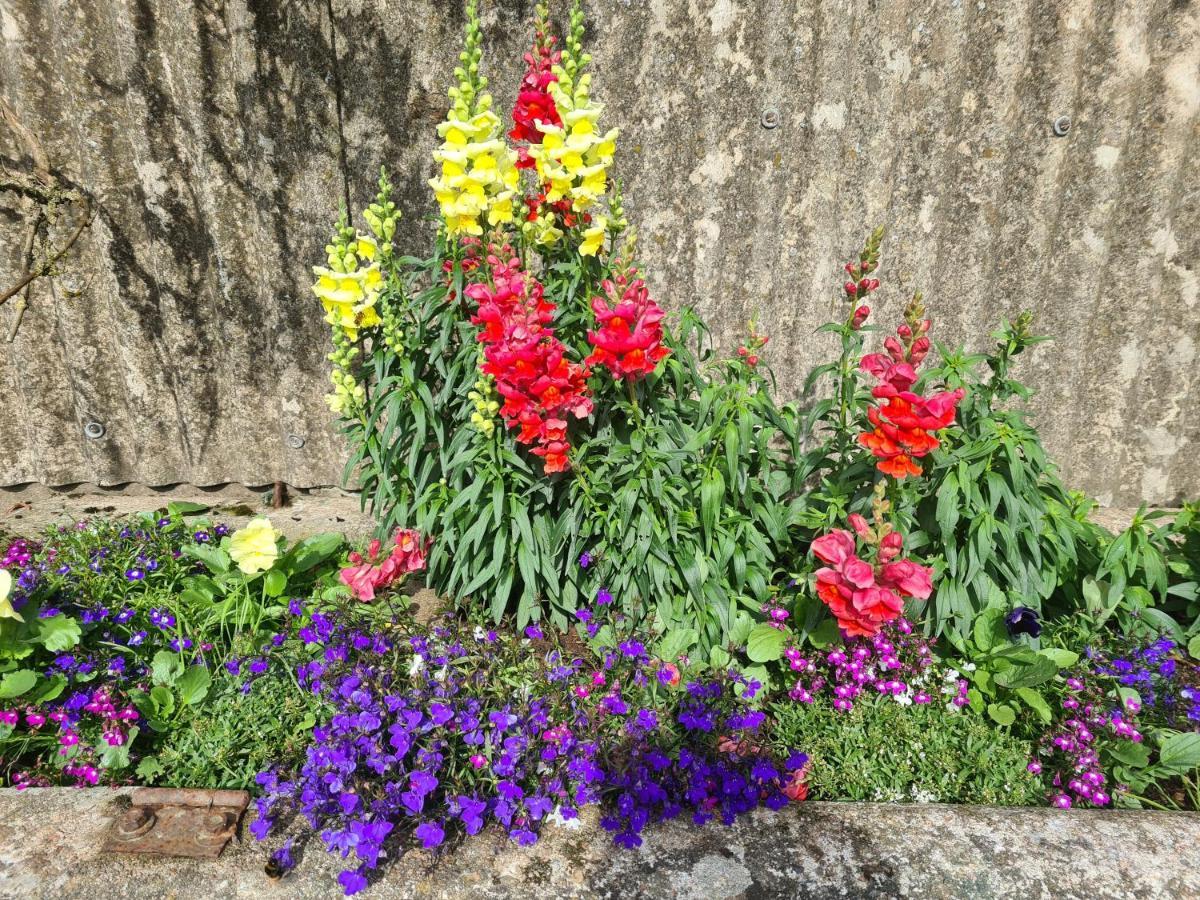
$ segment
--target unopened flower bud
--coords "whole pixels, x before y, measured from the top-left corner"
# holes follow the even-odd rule
[[[748,355],[748,351],[746,347],[742,346],[743,347],[739,347],[737,352],[739,357],[744,357]]]
[[[747,359],[747,363],[752,367],[756,366],[758,364],[759,358],[757,355],[750,355]]]
[[[844,289],[847,295],[852,298],[856,296],[858,289],[858,287],[856,283],[852,281],[847,281],[844,285]]]
[[[909,360],[912,365],[916,366],[920,364],[929,352],[931,344],[927,337],[922,336],[915,341],[910,351]]]
[[[906,340],[912,337],[912,329],[907,324],[903,324],[897,327],[897,334],[902,338]]]

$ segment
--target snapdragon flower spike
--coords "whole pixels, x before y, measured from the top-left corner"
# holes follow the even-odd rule
[[[628,273],[617,274],[614,279],[606,279],[601,283],[606,296],[592,298],[592,309],[598,328],[588,332],[587,339],[594,349],[584,363],[589,366],[602,365],[618,380],[635,381],[653,373],[659,362],[670,354],[670,350],[663,346],[663,331],[661,322],[666,313],[650,298],[645,282],[636,276],[636,269],[630,269]]]
[[[569,468],[568,415],[581,419],[591,414],[592,402],[587,385],[588,369],[567,359],[566,348],[550,328],[556,306],[545,298],[542,284],[522,270],[510,247],[492,248],[488,259],[492,285],[472,284],[465,294],[478,303],[477,313],[470,321],[481,328],[477,339],[485,346],[482,372],[494,378],[496,391],[505,401],[498,411],[508,428],[517,430],[516,442],[534,446],[531,452],[543,458],[546,474],[565,471]]]
[[[349,554],[352,565],[341,570],[339,574],[340,581],[350,587],[355,598],[365,602],[374,600],[377,591],[387,587],[413,573],[424,570],[430,541],[412,529],[398,529],[394,536],[393,545],[388,555],[380,560],[381,541],[377,539],[370,542],[366,559],[356,551]]]
[[[432,154],[440,169],[439,175],[429,181],[438,202],[447,235],[452,238],[467,235],[477,236],[483,233],[484,222],[491,226],[512,222],[514,217],[514,199],[519,183],[516,153],[507,147],[503,139],[501,119],[491,110],[492,98],[486,91],[486,79],[479,74],[481,58],[481,31],[476,0],[468,0],[464,47],[456,73],[458,84],[450,89],[451,107],[437,131],[444,142]]]
[[[871,392],[878,402],[868,408],[868,418],[874,430],[859,435],[859,443],[878,459],[877,469],[900,480],[909,476],[919,476],[922,471],[916,461],[941,445],[934,433],[953,424],[957,405],[966,393],[963,389],[936,392],[926,397],[912,391],[917,379],[916,370],[931,347],[927,333],[930,326],[918,293],[911,301],[905,313],[906,322],[897,328],[897,335],[884,340],[887,354],[873,353],[862,357],[860,368],[881,382]]]
[[[520,169],[533,169],[537,163],[529,153],[528,144],[541,144],[543,133],[538,124],[562,127],[562,121],[553,98],[547,88],[559,78],[553,69],[561,63],[562,53],[554,49],[555,39],[549,32],[548,7],[543,3],[536,7],[534,44],[531,51],[523,55],[528,67],[518,89],[517,99],[512,111],[513,127],[507,134],[514,141],[518,142],[516,167]]]
[[[905,598],[926,599],[932,594],[932,569],[906,559],[896,559],[903,546],[902,535],[891,530],[875,544],[866,543],[876,558],[874,565],[860,557],[857,536],[843,529],[835,529],[813,541],[811,548],[814,555],[827,565],[816,571],[816,592],[834,615],[842,632],[848,636],[871,636],[878,633],[883,624],[897,619],[903,612]]]

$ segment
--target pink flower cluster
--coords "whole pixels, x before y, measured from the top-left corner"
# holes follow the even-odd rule
[[[377,591],[387,587],[411,573],[424,570],[429,541],[423,541],[419,533],[412,529],[401,529],[396,532],[391,550],[385,558],[380,558],[382,543],[377,539],[370,542],[366,558],[357,552],[350,553],[351,566],[342,569],[339,576],[342,583],[348,586],[355,597],[361,601],[368,602],[374,600]]]
[[[508,428],[520,428],[516,438],[519,443],[536,445],[531,453],[543,457],[545,473],[560,472],[569,469],[566,415],[585,419],[593,409],[587,382],[588,368],[566,359],[566,348],[549,327],[557,307],[545,298],[542,284],[520,269],[520,263],[508,246],[493,249],[488,257],[493,285],[473,284],[464,292],[479,305],[472,322],[481,328],[478,339],[484,346],[485,362],[480,370],[494,378],[497,392],[505,400],[499,411]]]
[[[810,705],[825,693],[832,693],[832,707],[841,713],[854,709],[854,701],[869,688],[882,696],[889,696],[902,704],[926,705],[933,702],[933,695],[922,687],[926,679],[925,673],[934,662],[929,641],[914,632],[911,623],[902,618],[868,639],[848,638],[844,645],[825,651],[806,652],[794,646],[788,646],[784,653],[790,669],[797,674],[797,680],[789,693],[790,699]]]
[[[856,534],[875,547],[875,565],[859,557],[856,536],[843,529],[836,529],[812,542],[812,551],[826,566],[816,571],[816,588],[818,595],[831,610],[846,636],[871,636],[877,634],[882,625],[899,617],[903,610],[905,598],[927,599],[932,592],[932,570],[907,559],[898,559],[903,549],[903,540],[899,532],[888,530],[875,541],[875,534],[862,516],[853,513],[848,519]]]
[[[650,296],[643,280],[634,277],[636,270],[630,270],[629,275],[620,274],[613,280],[605,279],[602,284],[606,297],[593,297],[592,308],[598,328],[588,332],[588,340],[594,349],[585,362],[589,365],[600,364],[609,369],[614,378],[634,381],[652,373],[660,361],[670,354],[670,350],[662,345],[663,333],[661,322],[665,314]]]

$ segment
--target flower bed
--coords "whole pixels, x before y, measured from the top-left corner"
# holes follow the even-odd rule
[[[83,522],[6,546],[0,572],[0,757],[9,785],[131,783],[254,788],[263,839],[293,818],[346,864],[339,881],[352,894],[406,846],[436,852],[485,828],[500,828],[517,844],[535,843],[542,825],[594,804],[617,845],[638,847],[653,822],[685,815],[698,824],[817,797],[1080,807],[1200,805],[1200,506],[1186,505],[1173,520],[1143,512],[1118,536],[1089,522],[1091,502],[1064,487],[1021,409],[1028,390],[1011,375],[1018,356],[1037,342],[1029,314],[1000,326],[987,353],[941,347],[921,294],[908,298],[877,348],[875,321],[891,319],[879,228],[845,267],[841,314],[824,328],[838,356],[811,372],[802,403],[773,398],[766,337],[752,324],[737,351],[723,354],[690,310],[667,314],[648,293],[616,178],[617,140],[592,97],[580,4],[574,3],[559,52],[542,5],[508,133],[485,90],[476,4],[472,2],[432,185],[441,215],[431,257],[400,256],[392,241],[399,216],[386,172],[360,231],[343,218],[314,273],[333,340],[331,405],[352,448],[348,467],[379,522],[377,540],[355,549],[337,535],[315,535],[288,547],[265,516],[232,533],[183,503],[132,520]],[[410,615],[402,587],[418,576],[451,602],[449,615],[421,625]],[[273,868],[286,871],[297,847],[274,846]]]

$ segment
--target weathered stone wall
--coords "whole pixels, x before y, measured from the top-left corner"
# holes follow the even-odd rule
[[[1031,307],[1055,341],[1032,350],[1019,373],[1037,389],[1037,420],[1070,481],[1110,502],[1168,502],[1200,493],[1198,252],[1200,235],[1200,6],[1195,0],[794,0],[588,0],[598,99],[608,103],[606,121],[623,129],[617,158],[652,287],[667,306],[696,305],[730,344],[752,315],[775,337],[769,353],[784,391],[795,392],[807,368],[832,349],[813,329],[836,309],[839,265],[875,223],[888,224],[879,318],[894,318],[913,289],[925,290],[941,340],[981,348],[998,319]],[[344,453],[324,407],[326,330],[306,285],[331,221],[347,194],[356,208],[370,195],[379,163],[393,168],[407,214],[402,239],[416,250],[427,243],[429,158],[464,10],[456,0],[0,0],[0,92],[43,143],[53,168],[97,199],[98,217],[54,279],[39,280],[14,344],[0,344],[0,482],[336,482]],[[501,107],[510,103],[533,0],[484,0],[489,72]],[[22,210],[3,194],[0,286],[20,274]],[[2,163],[15,166],[22,152],[10,133],[0,130]],[[82,425],[93,418],[107,426],[103,439],[85,440]],[[1070,115],[1070,133],[1056,138],[1050,122]],[[11,323],[12,303],[0,309],[0,341]],[[762,127],[766,110],[778,113],[778,127]]]

